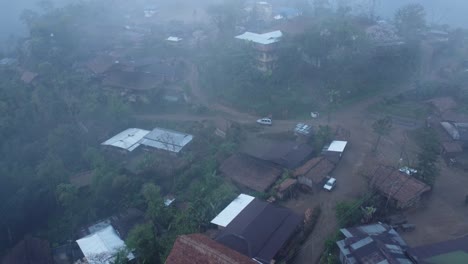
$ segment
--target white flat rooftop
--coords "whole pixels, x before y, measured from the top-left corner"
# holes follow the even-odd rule
[[[178,42],[182,40],[182,38],[171,36],[166,39],[167,41]]]
[[[266,45],[278,42],[283,35],[281,31],[277,30],[278,31],[267,32],[269,33],[259,34],[250,32],[246,32],[242,34],[235,37],[235,38],[254,42],[260,44]]]
[[[159,128],[155,128],[150,132],[145,135],[140,141],[139,143],[143,145],[167,151],[172,152],[178,153],[188,144],[192,141],[193,137],[192,135],[170,130],[166,129]]]
[[[83,253],[89,264],[111,264],[115,254],[121,249],[126,247],[124,243],[117,234],[113,227],[109,225],[109,226],[97,232],[76,241],[78,245]],[[134,254],[131,253],[126,257],[130,260],[134,258]]]
[[[256,198],[249,195],[243,194],[241,194],[235,199],[222,211],[210,222],[221,227],[226,227],[230,222],[252,202],[252,201]]]
[[[130,128],[118,134],[113,137],[102,143],[102,145],[106,145],[124,149],[131,152],[139,146],[140,146],[139,141],[151,131],[135,128]]]
[[[347,144],[347,141],[333,141],[330,145],[328,149],[328,151],[335,152],[340,152],[340,153],[344,152],[345,149]]]

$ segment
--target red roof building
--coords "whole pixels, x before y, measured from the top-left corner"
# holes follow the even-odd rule
[[[189,235],[184,235],[178,237],[165,263],[168,264],[255,264],[256,262],[249,258],[217,242],[202,234],[193,234]]]

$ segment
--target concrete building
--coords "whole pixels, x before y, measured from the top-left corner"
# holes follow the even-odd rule
[[[240,39],[252,43],[254,48],[256,52],[255,58],[257,62],[257,69],[263,72],[267,72],[273,70],[276,63],[277,57],[275,51],[277,47],[277,44],[281,39],[283,35],[281,31],[277,30],[278,31],[274,31],[262,34],[247,32],[244,33],[235,37],[236,39]]]

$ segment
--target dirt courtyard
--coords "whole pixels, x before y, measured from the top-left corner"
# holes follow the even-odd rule
[[[410,246],[418,246],[426,244],[440,242],[445,240],[454,239],[468,234],[468,207],[464,203],[466,194],[468,196],[468,172],[453,168],[449,168],[441,161],[441,172],[432,191],[424,201],[422,206],[406,213],[407,218],[410,223],[416,224],[416,229],[411,232],[401,234]]]
[[[376,153],[371,151],[376,141],[376,135],[372,130],[372,123],[380,117],[368,112],[368,106],[378,101],[386,95],[382,95],[368,98],[332,114],[330,125],[342,127],[350,131],[351,135],[348,146],[339,164],[330,176],[337,178],[337,187],[331,192],[318,190],[311,194],[300,194],[298,198],[287,201],[283,205],[290,208],[299,213],[303,213],[306,209],[320,205],[322,211],[314,230],[303,245],[295,258],[291,263],[304,264],[317,263],[324,249],[326,240],[335,233],[338,228],[334,208],[338,202],[356,199],[366,191],[368,186],[360,171],[367,168],[367,164],[383,164],[397,167],[401,165],[401,160],[406,164],[414,164],[417,149],[408,132],[418,126],[407,126],[405,122],[395,122],[389,135],[383,137]],[[468,176],[466,172],[447,168],[441,163],[441,173],[432,191],[421,207],[410,211],[403,212],[407,217],[409,223],[416,224],[416,231],[401,234],[411,247],[429,243],[436,242],[458,237],[468,233],[468,207],[464,207],[464,199],[468,192]],[[224,118],[244,124],[254,124],[257,117],[239,111],[220,104],[211,102],[199,87],[198,76],[196,68],[192,67],[189,81],[195,101],[209,108],[213,114],[209,116],[203,116],[187,113],[168,115],[148,115],[139,117],[150,120],[199,121],[210,119]],[[275,120],[273,126],[264,129],[264,133],[276,133],[292,130],[296,122],[306,122],[316,126],[326,124],[326,117],[312,120]],[[409,87],[401,87],[401,91]],[[397,90],[391,93],[396,94]]]

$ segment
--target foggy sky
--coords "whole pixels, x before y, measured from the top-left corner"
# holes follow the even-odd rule
[[[421,3],[426,7],[428,23],[442,23],[457,27],[464,27],[468,28],[468,19],[465,18],[468,11],[468,0],[378,0],[377,14],[385,18],[391,18],[397,8],[403,5],[411,3]],[[3,43],[10,35],[23,36],[26,34],[26,30],[19,18],[21,13],[25,8],[34,9],[38,0],[0,0],[0,49]],[[73,2],[79,0],[52,0],[57,4],[61,4]],[[184,0],[183,2],[193,4],[200,1],[196,0]]]
[[[387,17],[392,17],[397,9],[401,6],[412,3],[419,3],[423,5],[426,10],[428,23],[444,24],[448,24],[455,27],[463,27],[468,28],[468,19],[465,17],[468,12],[468,0],[378,0],[377,12],[382,16]]]

